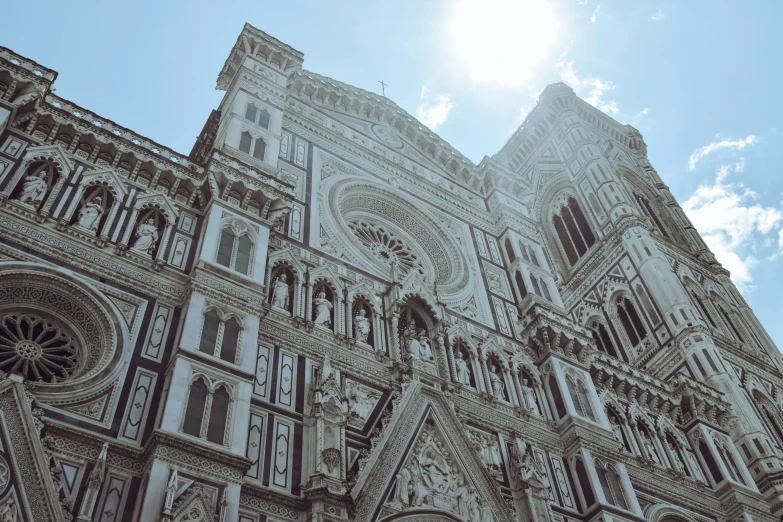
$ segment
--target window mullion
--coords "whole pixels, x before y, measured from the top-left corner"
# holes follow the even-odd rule
[[[221,319],[220,323],[214,349],[212,356],[219,357],[223,339],[225,327],[225,321]]]
[[[214,392],[210,389],[208,392],[205,404],[204,412],[202,418],[201,428],[199,434],[200,439],[206,440],[209,423],[209,420],[211,408],[212,405]]]

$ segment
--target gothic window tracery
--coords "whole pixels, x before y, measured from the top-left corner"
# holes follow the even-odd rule
[[[0,315],[0,370],[9,373],[21,373],[27,380],[55,383],[68,381],[76,374],[82,361],[79,347],[72,334],[56,321],[32,314],[12,312]]]
[[[572,196],[568,196],[566,200],[561,200],[559,208],[555,210],[552,221],[561,245],[571,266],[575,265],[586,253],[589,248],[594,244],[596,239],[584,214],[579,204]]]
[[[203,323],[201,337],[199,345],[199,351],[214,356],[231,363],[235,363],[237,354],[242,327],[238,319],[234,317],[223,318],[217,310],[213,308],[205,312]]]
[[[226,445],[229,433],[227,428],[233,400],[227,385],[222,383],[211,384],[205,376],[199,375],[192,380],[189,386],[188,397],[180,428],[183,433],[220,445]]]
[[[557,416],[557,420],[563,419],[567,413],[565,403],[559,389],[556,376],[552,373],[547,380],[547,386],[550,397],[554,407],[553,409]]]
[[[627,360],[622,350],[616,345],[610,332],[606,325],[602,321],[594,320],[590,324],[590,328],[598,350],[612,356],[622,360]]]
[[[613,466],[609,464],[604,464],[596,460],[595,467],[604,496],[608,502],[625,510],[629,510],[629,505],[627,500],[625,491],[622,485],[619,475]]]
[[[248,232],[246,227],[241,227],[239,231],[234,227],[228,226],[222,229],[218,247],[216,254],[216,262],[220,265],[235,270],[244,275],[251,275],[251,270],[254,254],[254,244]],[[241,235],[236,233],[241,231]]]
[[[415,252],[408,246],[404,240],[393,233],[385,227],[362,220],[355,220],[347,223],[354,234],[372,253],[375,258],[382,263],[388,265],[394,264],[399,272],[403,277],[413,270],[422,275],[426,274],[424,267]]]
[[[569,372],[566,376],[566,382],[567,388],[577,414],[582,417],[587,418],[595,422],[596,419],[588,391],[581,379]]]
[[[524,280],[522,273],[518,269],[514,275],[515,282],[520,296],[520,300],[524,298],[528,293]]]
[[[645,327],[632,302],[626,296],[621,295],[616,298],[616,310],[618,318],[630,342],[632,347],[636,347],[647,335]]]

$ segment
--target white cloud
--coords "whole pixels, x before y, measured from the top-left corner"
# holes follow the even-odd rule
[[[639,112],[637,116],[645,116],[649,114],[649,108],[645,108]]]
[[[437,95],[432,102],[429,96],[430,90],[427,85],[423,85],[421,91],[420,98],[420,102],[416,109],[416,118],[423,124],[433,130],[447,121],[453,105],[449,95]]]
[[[598,5],[594,11],[590,19],[591,24],[592,23],[595,23],[596,19],[596,17],[600,9],[600,5]]]
[[[650,20],[655,21],[661,21],[665,19],[665,14],[659,9],[657,13],[649,18]]]
[[[473,82],[492,83],[508,86],[524,86],[531,78],[534,68],[542,62],[557,39],[560,25],[548,0],[459,0],[454,5],[449,27],[454,52]]]
[[[748,135],[745,139],[734,140],[734,141],[724,139],[720,141],[715,141],[706,146],[697,149],[690,157],[688,163],[688,171],[694,171],[699,160],[716,150],[725,149],[743,150],[747,146],[758,142],[758,138],[752,135]]]
[[[731,272],[732,279],[742,291],[752,289],[752,268],[760,261],[754,254],[762,246],[772,247],[774,243],[773,234],[777,233],[778,237],[779,249],[783,249],[783,212],[779,209],[762,205],[757,202],[758,195],[740,183],[725,183],[730,174],[744,171],[744,160],[740,159],[735,165],[721,165],[717,170],[714,184],[699,186],[693,195],[683,203],[683,208],[701,235],[720,263]]]
[[[604,81],[596,77],[580,77],[575,73],[573,61],[566,62],[561,55],[561,60],[555,64],[555,68],[559,70],[561,80],[571,86],[579,96],[592,105],[601,110],[613,114],[617,114],[619,110],[616,101],[604,101],[603,97],[605,92],[613,90],[615,87],[611,81]]]

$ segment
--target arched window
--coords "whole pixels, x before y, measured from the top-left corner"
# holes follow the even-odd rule
[[[734,334],[737,340],[741,342],[745,342],[745,341],[739,330],[732,320],[730,314],[726,311],[722,305],[718,305],[718,308],[722,316],[726,323]]]
[[[714,459],[712,454],[706,442],[702,438],[699,441],[699,452],[701,455],[703,460],[709,471],[714,483],[716,485],[723,480],[723,476],[717,463]]]
[[[227,421],[231,405],[230,393],[225,385],[218,386],[216,390],[212,391],[202,377],[197,377],[191,384],[185,413],[182,423],[182,432],[195,437],[201,438],[213,443],[222,445],[226,444],[226,435]]]
[[[532,273],[531,272],[530,279],[534,293],[540,297],[542,297],[551,302],[552,300],[548,285],[546,281],[543,277],[539,277]]]
[[[685,475],[690,477],[692,476],[686,461],[679,443],[675,437],[668,430],[666,433],[665,442],[668,446],[671,452],[677,460],[677,464],[680,469]]]
[[[266,142],[261,138],[256,138],[255,143],[253,151],[253,155],[256,159],[263,160],[265,156]]]
[[[554,408],[559,420],[563,418],[567,413],[564,401],[560,393],[559,388],[556,377],[554,375],[550,375],[548,382],[548,386],[551,398],[554,404]]]
[[[230,403],[230,397],[225,387],[221,386],[213,393],[208,423],[207,432],[207,440],[217,444],[223,444],[226,433],[226,424]]]
[[[270,114],[266,109],[262,109],[260,113],[259,118],[258,124],[262,127],[269,129],[270,123],[270,118],[271,118]]]
[[[253,242],[247,234],[242,234],[237,241],[235,234],[231,228],[224,228],[221,232],[220,242],[218,246],[216,260],[217,264],[235,270],[244,275],[250,275],[250,269],[253,256]]]
[[[507,237],[504,243],[506,251],[509,261],[509,263],[513,263],[516,259],[511,240]]]
[[[576,472],[577,480],[580,483],[584,499],[586,505],[585,510],[595,503],[595,498],[587,472],[581,459],[576,459],[574,467]]]
[[[703,300],[695,291],[691,291],[691,295],[693,299],[696,303],[709,323],[713,328],[717,328],[718,326],[709,312]]]
[[[646,198],[636,192],[635,195],[637,201],[645,214],[650,218],[661,233],[664,237],[669,238],[669,236],[666,230],[654,211],[653,210],[649,202]]]
[[[632,346],[636,346],[646,337],[646,330],[641,319],[630,300],[620,295],[617,300],[617,312],[621,323]]]
[[[251,103],[247,106],[245,117],[246,119],[255,123],[257,115],[257,109],[255,105]]]
[[[221,359],[231,363],[235,362],[240,330],[239,322],[234,318],[232,318],[223,324],[223,332],[220,353],[220,357]]]
[[[218,313],[214,310],[210,310],[205,315],[201,338],[199,346],[199,351],[210,354],[214,354],[221,323]]]
[[[204,319],[199,347],[199,351],[214,356],[231,363],[235,363],[239,344],[239,340],[241,332],[241,324],[237,319],[232,317],[227,320],[223,320],[215,309],[211,309],[204,315]]]
[[[629,506],[625,495],[625,491],[622,485],[619,475],[613,467],[609,465],[605,468],[605,473],[613,499],[613,504],[625,510],[629,510]]]
[[[242,132],[240,139],[239,150],[247,154],[250,154],[250,152],[252,141],[252,137],[249,132],[245,131],[246,132]]]
[[[208,392],[208,388],[202,379],[197,379],[191,385],[183,426],[183,432],[196,437],[200,436],[202,421],[204,416],[206,403]]]
[[[562,206],[552,219],[556,232],[570,264],[572,267],[580,259],[595,242],[595,237],[579,205],[573,197],[569,197],[566,204]]]
[[[591,328],[593,337],[596,342],[597,348],[600,351],[617,358],[623,359],[618,350],[617,350],[608,330],[601,322],[593,321]]]
[[[515,273],[515,281],[520,295],[520,299],[523,299],[528,293],[524,281],[522,274],[518,270]]]
[[[575,409],[578,415],[589,419],[595,421],[595,416],[587,390],[581,380],[571,375],[566,377],[567,387]]]
[[[739,483],[744,484],[744,481],[737,465],[729,449],[723,444],[716,442],[715,445],[720,457],[732,480]]]

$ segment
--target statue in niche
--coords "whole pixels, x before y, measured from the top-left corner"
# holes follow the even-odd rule
[[[353,321],[354,325],[354,336],[358,342],[367,344],[367,340],[371,327],[369,319],[366,316],[366,312],[364,308],[360,308]]]
[[[417,334],[415,325],[412,321],[407,325],[403,334],[404,352],[406,355],[406,359],[421,359],[421,346]]]
[[[27,176],[26,175],[23,187],[22,192],[18,199],[21,203],[29,204],[36,207],[40,204],[44,197],[48,188],[46,172],[41,171]]]
[[[522,378],[522,395],[525,403],[528,409],[533,413],[539,415],[541,414],[536,401],[535,394],[532,383],[526,378]]]
[[[499,480],[502,480],[502,459],[497,439],[493,436],[476,433],[474,440],[479,448],[479,454],[483,463],[494,477]]]
[[[313,302],[316,307],[316,316],[313,322],[317,325],[322,325],[327,327],[331,327],[331,311],[333,307],[332,303],[326,298],[326,292],[321,291]]]
[[[525,451],[519,464],[520,468],[520,480],[525,486],[538,493],[549,498],[548,490],[551,486],[547,473],[542,464],[533,456],[531,451]]]
[[[609,416],[609,420],[612,430],[614,437],[621,445],[621,449],[625,450],[625,444],[623,439],[622,428],[619,423],[617,419],[613,416]]]
[[[91,232],[96,232],[97,230],[100,219],[103,213],[102,200],[100,196],[99,196],[84,204],[79,211],[79,226],[82,228]]]
[[[470,370],[467,362],[464,356],[464,353],[460,350],[456,350],[457,356],[455,360],[456,373],[457,381],[463,385],[470,386],[471,380],[470,382],[471,377]]]
[[[492,395],[497,399],[502,399],[505,386],[498,372],[497,366],[493,364],[490,369],[489,375],[491,391]]]
[[[158,231],[154,224],[154,220],[150,217],[145,222],[138,226],[135,234],[136,240],[132,248],[132,249],[146,254],[151,255],[156,245],[159,238]]]
[[[274,284],[273,293],[272,306],[284,310],[288,310],[289,300],[289,291],[286,274],[282,273],[277,279]]]
[[[643,430],[640,430],[640,433],[643,440],[642,441],[646,451],[650,459],[656,464],[660,465],[661,463],[660,457],[658,455],[653,442],[651,438],[647,432]]]
[[[427,337],[425,329],[419,329],[418,333],[419,351],[420,359],[424,361],[430,362],[434,361],[433,353],[432,352],[429,341]]]
[[[451,493],[456,503],[456,510],[458,515],[465,519],[470,519],[470,490],[465,484],[463,479],[460,476],[457,480],[456,484]]]
[[[352,384],[346,394],[349,401],[349,414],[354,417],[358,418],[363,421],[366,421],[370,415],[377,401],[381,395],[376,391],[360,384]]]

